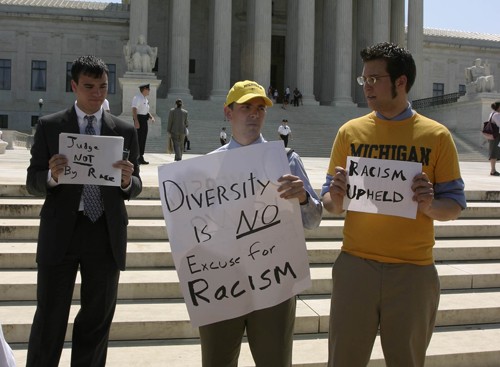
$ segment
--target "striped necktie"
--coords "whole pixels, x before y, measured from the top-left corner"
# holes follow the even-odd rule
[[[104,210],[101,196],[100,187],[97,185],[93,185],[87,184],[83,186],[83,193],[84,213],[92,222],[96,222],[102,215]],[[85,129],[85,133],[89,135],[96,135],[93,123],[95,122],[96,118],[92,115],[88,116],[84,116],[84,120],[87,121],[87,125]]]

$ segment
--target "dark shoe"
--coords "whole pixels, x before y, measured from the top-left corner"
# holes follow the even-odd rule
[[[140,157],[138,160],[138,162],[141,166],[141,164],[146,165],[150,163],[146,161],[145,161],[143,157]]]
[[[500,173],[496,171],[491,173],[490,174],[490,175],[495,176],[500,176]]]

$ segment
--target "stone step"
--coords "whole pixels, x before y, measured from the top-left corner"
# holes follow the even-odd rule
[[[462,238],[471,237],[475,238],[496,237],[500,237],[500,220],[496,219],[486,219],[468,218],[445,222],[434,221],[435,235],[436,238]],[[339,219],[323,220],[318,228],[313,230],[304,230],[306,239],[310,240],[333,239],[341,239],[343,236],[342,232],[343,228],[343,220]]]
[[[44,199],[34,198],[4,198],[0,197],[0,218],[38,218],[44,201]],[[152,219],[158,219],[163,218],[163,214],[160,200],[156,199],[137,199],[127,202],[127,210],[130,218],[143,219],[149,218]],[[495,201],[479,202],[468,202],[468,206],[461,214],[460,218],[500,218],[500,203]],[[323,214],[323,218],[327,219],[336,218],[340,216],[329,213],[325,210]]]
[[[437,239],[434,248],[434,256],[436,261],[500,260],[500,240],[496,238],[460,238],[456,239]],[[174,266],[169,242],[165,241],[129,241],[127,251],[127,269],[142,268],[162,268]],[[0,242],[0,269],[36,269],[36,240],[27,242],[17,241]],[[306,241],[307,250],[310,264],[332,264],[338,255],[342,244],[341,240],[332,241],[326,240],[324,241]]]
[[[482,238],[487,237],[500,237],[500,219],[481,219],[471,218],[445,222],[435,222],[435,238],[468,237]],[[2,240],[14,241],[19,240],[36,240],[38,233],[39,219],[12,219],[0,218],[0,233]],[[128,236],[129,240],[164,240],[168,239],[167,231],[164,220],[160,219],[130,219],[128,227]],[[343,221],[340,217],[339,219],[323,220],[318,228],[311,230],[304,230],[306,239],[313,239],[317,240],[324,239],[338,239],[342,238]]]
[[[35,204],[42,204],[44,199],[39,197],[32,196],[28,193],[24,184],[12,183],[0,183],[0,198],[5,199],[21,199],[20,204],[30,203],[33,199]],[[144,184],[141,194],[136,199],[126,202],[127,205],[132,205],[142,200],[160,200],[158,187],[156,166],[148,167],[148,171],[141,172],[141,177],[145,178],[148,182],[153,182],[153,184]],[[466,198],[469,203],[482,201],[487,202],[500,202],[500,191],[477,190],[467,189],[467,186],[465,192]],[[325,164],[325,172],[317,173],[318,167],[312,167],[309,177],[312,185],[318,195],[325,178],[327,162]],[[154,159],[160,161],[164,160],[163,155],[155,154],[150,160]],[[151,203],[145,203],[145,204],[155,206]]]
[[[148,300],[129,302],[120,300],[117,305],[116,311],[110,333],[110,340],[149,340],[195,338],[199,336],[198,329],[191,326],[186,306],[181,300]],[[458,326],[462,325],[500,323],[500,290],[494,291],[482,291],[474,293],[443,293],[441,297],[436,322],[436,326]],[[330,296],[299,296],[297,302],[296,319],[294,333],[299,334],[327,333],[329,322]],[[0,315],[6,340],[10,343],[27,343],[35,308],[34,302],[1,302],[0,307]],[[79,308],[79,304],[74,304],[71,308],[66,340],[70,340],[74,320]]]
[[[446,261],[500,259],[500,241],[496,239],[464,239],[442,240],[437,239],[434,249],[434,255],[437,262]],[[127,270],[138,268],[148,268],[152,269],[173,267],[174,265],[169,243],[152,241],[132,241],[128,243],[127,258]],[[6,270],[31,269],[36,268],[35,256],[36,252],[36,242],[0,242],[0,269]],[[340,251],[342,241],[306,241],[310,264],[330,264],[334,262]]]
[[[124,300],[159,299],[181,299],[182,295],[176,270],[170,267],[169,269],[140,269],[128,270],[121,273],[118,295],[119,299]],[[437,263],[437,267],[442,290],[452,290],[463,289],[473,290],[491,288],[500,288],[500,260],[495,261]],[[0,301],[36,301],[36,270],[18,270],[14,271],[2,270],[0,284]],[[331,265],[312,265],[310,269],[312,286],[301,294],[305,295],[329,295],[332,287]],[[80,279],[78,275],[74,292],[74,300],[79,299],[80,287]]]
[[[188,313],[184,302],[177,300],[138,300],[133,302],[119,301],[117,307],[110,334],[110,340],[148,340],[194,338],[198,338],[198,329],[191,326]],[[442,294],[436,321],[436,326],[458,326],[462,325],[500,323],[500,290],[495,291],[482,291],[474,293],[458,293]],[[330,296],[299,296],[297,302],[297,309],[294,333],[301,334],[328,333],[330,302]],[[0,304],[0,320],[9,320],[3,322],[5,337],[9,343],[26,343],[28,339],[35,308],[34,303],[5,302]],[[66,337],[67,341],[71,339],[73,321],[80,306],[74,303],[71,309]]]
[[[500,351],[497,346],[500,345],[500,325],[494,324],[481,327],[463,328],[438,328],[433,336],[427,351],[426,362],[426,367],[478,367],[497,366],[500,359]],[[201,367],[201,353],[198,339],[184,339],[182,340],[160,340],[115,342],[111,341],[108,350],[107,367],[135,367],[139,366],[158,367]],[[292,367],[326,367],[328,338],[326,334],[295,335],[293,351],[293,362]],[[368,367],[385,367],[384,360],[379,338],[377,336]],[[239,360],[239,365],[245,367],[255,366],[246,340],[244,340]],[[23,366],[26,362],[26,344],[13,345],[15,358],[18,366]],[[60,366],[70,366],[71,349],[68,342],[63,351]]]

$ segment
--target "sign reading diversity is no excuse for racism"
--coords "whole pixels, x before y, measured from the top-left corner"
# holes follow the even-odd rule
[[[348,182],[348,191],[343,203],[343,209],[348,210],[371,213],[375,213],[398,216],[415,219],[418,205],[413,199],[413,192],[411,189],[413,178],[418,174],[422,172],[422,163],[355,157],[349,156],[347,160]]]
[[[113,136],[98,136],[82,134],[77,134],[61,133],[59,136],[59,153],[65,155],[68,160],[68,165],[65,167],[64,174],[59,176],[59,183],[70,184],[91,184],[107,186],[117,186],[121,185],[121,170],[113,167],[114,163],[122,159],[123,145],[124,141],[123,137]]]
[[[170,244],[182,291],[193,327],[200,326],[240,316],[256,310],[276,305],[310,287],[311,283],[303,229],[298,201],[281,199],[277,190],[279,177],[290,172],[288,162],[282,142],[268,142],[216,153],[160,166],[158,170],[160,195]]]

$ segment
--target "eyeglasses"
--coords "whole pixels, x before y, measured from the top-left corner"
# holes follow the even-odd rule
[[[368,77],[360,76],[356,79],[359,85],[364,86],[362,85],[368,84],[369,86],[373,86],[377,81],[379,79],[384,77],[388,77],[391,75],[385,75],[381,76],[372,76]]]

